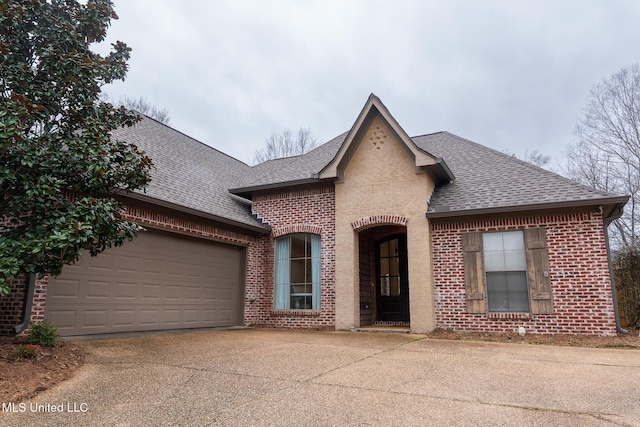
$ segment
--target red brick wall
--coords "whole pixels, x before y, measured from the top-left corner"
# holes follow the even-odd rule
[[[259,242],[259,253],[256,259],[250,259],[248,263],[248,271],[254,270],[254,277],[247,279],[247,324],[256,326],[294,328],[335,328],[335,199],[333,186],[323,187],[289,192],[255,195],[253,199],[253,212],[272,227],[273,233]],[[274,298],[274,237],[295,232],[319,232],[321,236],[321,310],[273,310]]]
[[[24,301],[26,289],[26,277],[20,277],[13,282],[10,287],[11,293],[5,296],[0,296],[0,335],[13,335],[13,327],[20,323],[24,307]]]
[[[602,215],[595,213],[579,213],[577,214],[539,216],[528,218],[492,219],[433,224],[432,228],[436,295],[436,315],[438,327],[459,331],[513,332],[523,325],[528,333],[549,334],[579,334],[612,335],[616,333],[615,321]],[[472,231],[493,231],[514,230],[547,226],[547,240],[554,309],[554,314],[548,315],[510,314],[470,314],[466,312],[465,290],[461,233]]]

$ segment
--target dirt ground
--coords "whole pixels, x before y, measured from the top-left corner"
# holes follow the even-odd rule
[[[38,394],[71,377],[76,369],[83,365],[85,358],[85,352],[80,341],[61,341],[53,348],[35,348],[35,355],[31,358],[19,356],[20,347],[28,344],[24,338],[0,337],[0,402],[10,402],[17,403],[32,398]],[[601,348],[623,348],[640,350],[640,337],[638,329],[630,329],[629,334],[610,337],[564,335],[526,335],[522,337],[513,333],[498,334],[488,333],[467,333],[455,332],[438,329],[427,336],[432,339],[504,342],[528,344],[579,346]]]
[[[76,369],[83,365],[85,353],[80,344],[75,342],[59,342],[54,348],[36,347],[31,347],[35,354],[31,357],[19,357],[20,347],[28,344],[25,338],[0,337],[0,402],[15,403],[30,399],[39,393],[70,377]]]

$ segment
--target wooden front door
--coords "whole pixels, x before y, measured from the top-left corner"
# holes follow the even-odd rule
[[[409,314],[408,275],[406,234],[397,234],[376,242],[376,281],[377,321],[396,321],[409,322]]]

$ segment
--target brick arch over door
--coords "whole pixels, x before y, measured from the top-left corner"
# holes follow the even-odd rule
[[[309,233],[318,235],[322,235],[322,227],[314,225],[308,224],[292,224],[289,225],[277,227],[272,230],[272,237],[276,238],[284,235],[298,233]]]
[[[354,231],[362,231],[368,228],[384,225],[391,225],[406,226],[408,222],[408,218],[403,216],[397,215],[388,215],[379,215],[364,217],[355,221],[351,223],[351,225]]]

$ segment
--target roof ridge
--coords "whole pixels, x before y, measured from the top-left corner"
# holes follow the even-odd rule
[[[411,139],[423,137],[427,136],[431,136],[433,135],[446,133],[449,134],[448,132],[444,131],[435,131],[437,132],[432,132],[424,134],[413,136],[410,137]],[[451,134],[449,135],[454,135],[452,134]]]

